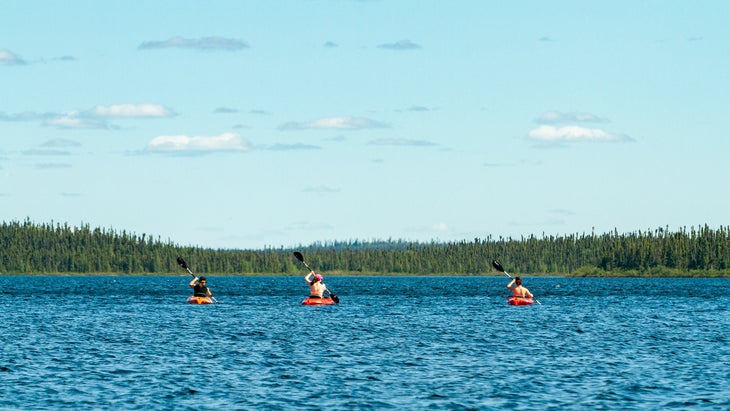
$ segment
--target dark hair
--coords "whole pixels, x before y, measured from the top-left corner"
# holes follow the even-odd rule
[[[521,287],[522,283],[521,277],[517,276],[516,275],[515,280],[516,284]]]
[[[206,278],[207,277],[199,277],[199,281],[197,282],[206,281],[207,281]]]

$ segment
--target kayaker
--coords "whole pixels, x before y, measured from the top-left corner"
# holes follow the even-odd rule
[[[513,291],[513,296],[518,297],[523,297],[521,298],[527,297],[532,298],[533,296],[532,294],[526,287],[522,286],[522,281],[520,277],[516,276],[506,287]]]
[[[206,285],[207,281],[205,277],[194,277],[189,284],[190,287],[194,289],[194,296],[199,297],[212,297],[212,294],[210,290]]]
[[[310,288],[310,297],[319,298],[323,297],[324,291],[331,295],[331,292],[327,289],[326,285],[322,282],[323,278],[322,274],[316,274],[312,271],[304,277],[305,281],[306,281]]]

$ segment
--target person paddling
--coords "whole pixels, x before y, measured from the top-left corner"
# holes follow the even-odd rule
[[[506,287],[513,291],[513,297],[519,297],[524,298],[526,297],[533,298],[533,294],[525,287],[522,284],[521,277],[515,276],[512,280]]]
[[[194,290],[194,296],[199,297],[211,297],[212,299],[212,294],[210,290],[207,286],[207,281],[205,277],[194,277],[188,285]]]
[[[315,274],[314,271],[310,271],[304,278],[310,288],[310,298],[323,298],[324,293],[326,292],[330,295],[332,294],[327,288],[325,284],[322,281],[324,277],[320,274]]]

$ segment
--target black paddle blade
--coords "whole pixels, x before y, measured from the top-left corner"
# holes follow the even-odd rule
[[[340,301],[339,297],[334,294],[331,294],[330,292],[330,296],[335,303],[338,304],[340,303]]]
[[[299,252],[293,252],[294,255],[299,261],[304,262],[304,258],[302,254]]]
[[[188,268],[186,262],[180,257],[177,258],[177,262],[183,269],[187,269]]]
[[[493,260],[492,263],[493,267],[499,271],[502,272],[504,272],[504,268],[503,267],[497,260]]]

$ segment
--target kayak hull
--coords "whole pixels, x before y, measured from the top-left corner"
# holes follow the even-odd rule
[[[209,297],[194,296],[190,296],[187,300],[188,305],[189,304],[212,304],[213,302],[211,298]]]
[[[320,298],[316,297],[307,297],[302,301],[302,305],[330,305],[335,304],[334,300],[332,298],[328,297],[324,297]]]
[[[532,305],[534,301],[533,298],[527,297],[518,297],[512,296],[508,298],[508,305],[522,306],[527,305]]]

